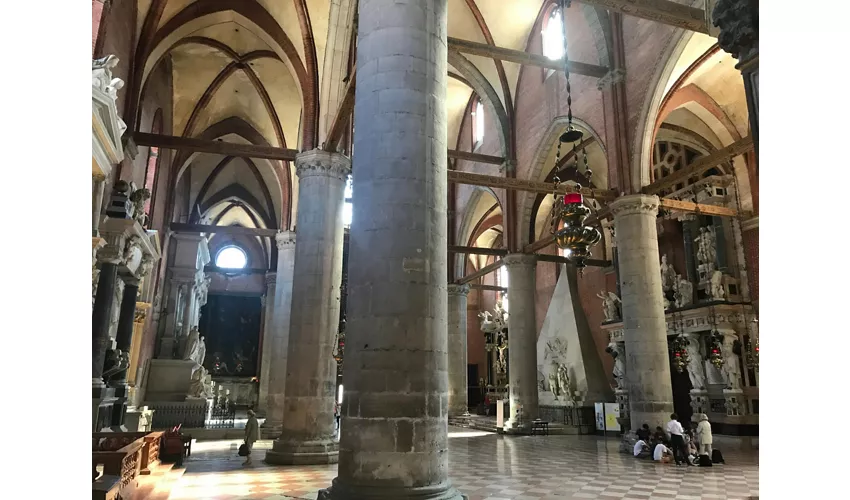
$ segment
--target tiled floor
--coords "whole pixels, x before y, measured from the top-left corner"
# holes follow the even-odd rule
[[[757,452],[743,453],[723,450],[728,465],[703,468],[656,464],[619,453],[616,440],[584,436],[547,436],[507,437],[450,427],[450,467],[453,484],[471,500],[490,499],[566,499],[629,500],[665,499],[688,500],[711,499],[745,499],[758,496],[759,469]],[[242,459],[235,454],[239,441],[195,442],[192,457],[185,462],[186,470],[169,472],[171,481],[160,481],[159,491],[148,497],[165,500],[204,499],[228,500],[243,499],[316,499],[317,490],[328,486],[336,475],[337,465],[278,467],[265,465],[260,461],[272,442],[262,441],[255,445],[255,467],[241,467]],[[167,497],[163,488],[171,489]]]

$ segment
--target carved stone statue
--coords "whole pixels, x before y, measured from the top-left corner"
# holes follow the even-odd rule
[[[556,399],[560,396],[561,392],[560,382],[558,376],[558,364],[552,361],[548,376],[549,382],[549,387]]]
[[[676,274],[674,268],[667,261],[667,256],[665,253],[661,258],[661,274],[662,288],[665,292],[674,288],[676,284]]]
[[[200,345],[200,337],[198,327],[192,327],[187,338],[182,360],[193,361],[197,362],[198,352]]]
[[[607,292],[604,290],[596,295],[603,301],[603,310],[606,321],[617,321],[621,319],[619,309],[617,304],[621,302],[620,298],[613,292]]]
[[[722,367],[724,381],[729,389],[737,390],[741,390],[741,379],[740,358],[735,352],[735,345],[738,340],[735,335],[723,335],[723,340],[721,350],[724,362]]]
[[[544,392],[548,389],[546,389],[545,377],[543,373],[538,369],[537,372],[538,392]]]
[[[566,401],[573,401],[572,386],[571,381],[569,375],[569,371],[568,367],[564,364],[559,364],[557,368],[557,376],[559,388],[561,393],[564,397]]]
[[[126,242],[123,254],[123,261],[128,262],[132,259],[135,252],[139,247],[141,241],[139,237],[134,235],[129,238]]]
[[[497,364],[497,371],[500,373],[506,373],[507,369],[507,355],[506,351],[508,348],[508,344],[503,343],[496,348],[498,353]]]
[[[695,243],[697,243],[697,258],[700,264],[707,265],[712,269],[714,269],[716,258],[716,237],[713,227],[706,228],[704,227],[699,228],[700,234],[695,239]]]
[[[134,191],[129,198],[133,203],[134,210],[133,217],[139,224],[143,226],[147,223],[148,217],[144,210],[145,203],[151,196],[150,190],[143,188]]]
[[[711,275],[710,279],[709,288],[709,296],[711,300],[715,301],[724,300],[725,294],[722,282],[723,274],[720,270],[715,270]]]
[[[695,335],[687,335],[686,337],[688,342],[687,349],[689,359],[687,368],[689,377],[694,390],[702,390],[706,388],[706,378],[704,366],[704,358],[699,338]]]
[[[212,398],[212,385],[208,383],[208,371],[199,365],[194,371],[191,377],[188,396],[198,398]]]
[[[105,93],[113,80],[112,73],[112,69],[116,67],[120,60],[114,55],[108,55],[108,56],[98,59],[93,60],[92,67],[92,86],[97,88]]]
[[[204,336],[200,336],[199,339],[195,360],[199,365],[203,366],[206,354],[206,348],[204,338]]]
[[[614,359],[613,373],[613,377],[616,383],[618,389],[626,389],[626,383],[625,378],[626,374],[625,353],[625,348],[624,343],[611,341],[606,350]]]
[[[675,303],[677,308],[681,308],[692,304],[693,300],[693,284],[681,275],[676,275],[675,281],[676,285]]]

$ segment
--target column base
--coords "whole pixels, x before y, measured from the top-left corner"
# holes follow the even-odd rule
[[[270,439],[277,440],[281,436],[282,432],[282,422],[269,422],[267,419],[261,426],[261,435],[263,439]]]
[[[328,440],[301,442],[289,442],[276,439],[273,444],[273,448],[267,452],[264,461],[269,464],[276,465],[300,465],[331,464],[338,463],[339,459],[339,447],[338,442],[332,440]]]
[[[335,477],[331,487],[318,491],[317,500],[401,500],[468,500],[467,496],[460,493],[447,481],[438,485],[421,487],[384,487],[345,485],[339,479]]]
[[[531,421],[519,423],[515,421],[509,420],[504,424],[502,429],[503,433],[511,435],[525,435],[531,433],[532,425]]]
[[[634,447],[638,440],[636,433],[632,430],[628,430],[623,436],[619,448],[620,453],[633,454],[634,450]]]

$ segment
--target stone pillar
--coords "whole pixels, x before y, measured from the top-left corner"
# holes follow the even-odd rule
[[[718,43],[722,49],[729,53],[739,61],[735,68],[740,70],[743,78],[749,114],[751,131],[754,141],[754,149],[758,157],[758,129],[759,117],[758,108],[759,84],[758,80],[759,74],[759,49],[758,22],[759,4],[758,0],[717,0],[712,15],[713,25],[719,27]]]
[[[667,333],[662,291],[656,221],[659,203],[658,196],[630,195],[619,198],[610,204],[615,223],[618,243],[622,310],[627,366],[627,384],[630,404],[631,430],[636,430],[645,423],[651,428],[664,425],[673,411],[672,389],[667,341]]]
[[[279,437],[282,427],[283,419],[290,324],[296,240],[296,233],[292,231],[282,231],[275,236],[278,250],[278,259],[272,311],[272,318],[269,322],[264,341],[264,356],[269,359],[267,379],[266,419],[263,425],[263,436],[267,439]]]
[[[536,256],[524,254],[510,254],[502,260],[508,270],[508,296],[510,300],[508,315],[508,357],[510,415],[504,426],[506,431],[521,428],[530,428],[532,420],[539,416],[537,378],[537,331],[535,309],[536,277]]]
[[[462,285],[448,284],[448,376],[449,380],[448,391],[448,416],[459,416],[468,415],[467,346],[467,297],[470,289],[469,285]]]
[[[448,480],[447,397],[447,191],[446,172],[447,122],[445,105],[447,76],[447,0],[400,2],[396,0],[363,0],[359,1],[357,93],[355,97],[354,176],[356,198],[350,236],[346,345],[343,378],[344,389],[338,474],[331,488],[320,492],[319,497],[340,500],[402,499],[445,500],[462,498]]]
[[[338,444],[335,439],[334,401],[335,397],[336,363],[332,356],[339,320],[344,229],[342,216],[345,182],[351,170],[350,160],[343,155],[316,149],[299,154],[296,158],[296,170],[299,180],[297,223],[300,242],[296,245],[283,423],[281,435],[273,444],[273,449],[266,454],[266,462],[276,464],[299,464],[336,463],[338,459]]]
[[[92,319],[93,340],[92,363],[92,381],[93,387],[103,387],[102,377],[106,356],[106,352],[111,345],[111,339],[109,335],[109,330],[111,311],[117,278],[118,262],[104,261],[101,266]]]
[[[274,330],[273,319],[274,321],[274,299],[275,295],[277,272],[270,272],[265,275],[266,289],[266,293],[264,297],[263,310],[263,323],[261,343],[259,385],[258,408],[261,412],[265,412],[267,408],[268,389],[270,365],[274,362],[270,338],[273,334]]]

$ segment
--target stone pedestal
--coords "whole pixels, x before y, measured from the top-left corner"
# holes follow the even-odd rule
[[[185,360],[152,359],[150,365],[145,399],[149,401],[164,402],[177,402],[185,400],[189,391],[192,372],[195,365],[194,361]]]
[[[359,1],[357,92],[355,98],[354,133],[354,213],[350,236],[346,344],[343,378],[344,390],[338,475],[330,489],[320,492],[319,497],[340,500],[406,499],[445,500],[462,498],[448,480],[447,396],[447,259],[446,174],[447,122],[445,105],[447,74],[447,0],[400,2],[393,0],[363,0]]]
[[[520,254],[507,255],[503,260],[508,272],[510,308],[508,314],[509,397],[510,415],[504,427],[505,432],[520,432],[530,428],[532,421],[538,417],[537,355],[536,348],[537,332],[535,312],[535,283],[536,257],[532,255]]]
[[[727,417],[735,417],[744,416],[747,412],[747,404],[742,389],[724,389],[723,392],[724,397]]]
[[[468,415],[467,346],[467,298],[470,289],[469,285],[462,285],[448,284],[448,376],[449,380],[448,393],[448,417],[454,417]]]
[[[345,183],[351,169],[350,160],[341,154],[312,150],[296,156],[296,169],[299,180],[299,196],[297,218],[300,241],[296,244],[283,423],[281,434],[264,460],[274,464],[302,464],[335,463],[339,460],[334,409],[336,388],[336,363],[332,356],[339,322],[344,228],[342,215]]]
[[[634,431],[645,423],[652,428],[664,425],[673,411],[672,391],[667,338],[667,329],[663,304],[656,222],[659,200],[657,196],[631,195],[619,198],[610,204],[614,219],[618,244],[619,273],[626,357],[631,427]]]
[[[272,318],[268,323],[264,341],[264,356],[269,358],[267,378],[266,415],[262,433],[267,440],[280,437],[284,416],[285,387],[288,352],[296,240],[296,233],[292,231],[284,231],[276,235],[276,242],[278,250],[278,257],[275,289],[271,314]]]
[[[699,389],[692,389],[690,392],[690,397],[691,401],[690,405],[693,411],[692,420],[694,422],[698,422],[697,417],[702,413],[708,413],[710,410],[709,400],[707,391]]]

